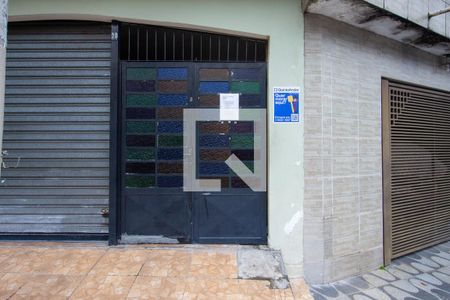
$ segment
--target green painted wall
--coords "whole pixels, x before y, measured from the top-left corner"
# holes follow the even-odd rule
[[[302,247],[303,201],[303,118],[300,124],[273,124],[272,119],[272,100],[271,91],[273,86],[299,86],[303,89],[303,18],[300,0],[152,0],[79,0],[75,1],[61,0],[11,0],[9,8],[9,21],[63,19],[98,20],[103,21],[118,20],[204,30],[225,33],[236,33],[248,36],[269,38],[268,93],[268,118],[269,192],[269,243],[271,247],[281,249],[291,278],[302,275],[303,252]]]

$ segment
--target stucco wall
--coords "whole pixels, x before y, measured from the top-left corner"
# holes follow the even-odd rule
[[[305,144],[304,257],[305,276],[308,281],[315,283],[328,282],[379,267],[383,262],[382,215],[382,155],[381,132],[381,78],[385,77],[442,89],[450,91],[450,74],[439,67],[439,58],[411,47],[325,17],[307,14],[305,20]]]
[[[172,26],[226,33],[234,33],[250,36],[269,38],[268,88],[269,92],[268,111],[268,154],[269,164],[268,168],[269,222],[269,245],[282,250],[289,274],[293,277],[302,276],[303,172],[303,122],[295,124],[275,124],[271,122],[273,99],[270,92],[273,86],[303,86],[303,18],[299,0],[274,1],[270,0],[211,0],[207,1],[191,0],[156,0],[152,1],[146,0],[80,0],[76,1],[62,0],[13,0],[9,6],[10,21],[46,19],[76,19],[109,21],[113,19],[133,22]]]

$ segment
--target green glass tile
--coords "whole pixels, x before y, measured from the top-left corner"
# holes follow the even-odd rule
[[[252,161],[243,161],[244,165],[248,166],[246,167],[249,168],[250,171],[254,172],[254,162]],[[232,169],[230,172],[232,176],[237,176],[237,175]]]
[[[249,149],[253,148],[254,142],[254,140],[253,135],[233,135],[231,139],[231,147],[234,149]]]
[[[256,94],[260,93],[260,86],[259,82],[254,82],[248,81],[246,82],[240,81],[238,82],[232,82],[231,85],[231,92],[234,93],[239,93]]]
[[[146,68],[127,68],[127,80],[155,80],[156,78],[156,69]]]
[[[127,106],[128,107],[151,107],[156,106],[157,102],[157,100],[156,95],[142,94],[128,94],[126,98]]]
[[[155,122],[153,121],[127,121],[126,124],[126,132],[129,134],[143,134],[154,133],[155,131]]]
[[[126,187],[137,188],[154,187],[155,185],[155,177],[153,176],[126,176],[125,181]]]
[[[158,146],[167,147],[178,147],[183,146],[183,136],[171,135],[167,135],[165,136],[159,136],[158,139]]]
[[[127,150],[127,160],[151,160],[155,159],[155,149],[153,148],[132,149],[130,149],[129,147]]]

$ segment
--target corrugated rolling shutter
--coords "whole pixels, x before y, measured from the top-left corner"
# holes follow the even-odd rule
[[[17,168],[3,169],[2,176],[6,181],[0,187],[0,233],[108,233],[108,219],[102,216],[101,210],[108,207],[109,179],[109,131],[111,28],[109,24],[85,22],[37,22],[33,23],[10,23],[8,35],[4,149],[9,152],[5,161],[7,165],[14,166],[16,156],[21,158]]]
[[[384,122],[383,135],[384,190],[385,212],[385,241],[387,259],[398,257],[450,239],[450,92],[446,92],[389,81],[383,81],[383,114]]]

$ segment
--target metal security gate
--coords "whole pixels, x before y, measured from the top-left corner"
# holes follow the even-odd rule
[[[88,22],[59,22],[26,22],[9,24],[6,77],[6,93],[4,149],[9,152],[4,161],[9,168],[3,170],[2,176],[5,181],[0,187],[0,234],[57,234],[68,235],[93,234],[98,237],[108,234],[108,217],[101,214],[103,209],[108,207],[110,73],[111,39],[111,24]],[[17,158],[21,158],[18,167],[14,168]]]
[[[250,167],[259,151],[253,150],[253,122],[197,122],[197,158],[197,178],[221,178],[222,191],[215,193],[192,193],[183,191],[183,108],[219,108],[219,93],[240,93],[240,108],[266,108],[266,67],[264,63],[228,63],[224,64],[192,62],[122,62],[122,140],[121,145],[122,167],[122,197],[121,205],[122,215],[121,242],[176,242],[261,244],[266,242],[267,230],[267,193],[255,193],[227,167],[224,161],[233,153]]]
[[[407,254],[450,239],[450,92],[440,91],[387,80],[383,80],[382,84],[383,100],[383,160],[384,194],[384,218],[385,264],[389,263],[391,259]]]

